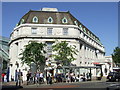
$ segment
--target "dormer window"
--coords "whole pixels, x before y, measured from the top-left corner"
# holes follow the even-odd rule
[[[32,22],[38,23],[38,19],[37,16],[34,16],[32,20]]]
[[[64,17],[62,20],[62,23],[68,23],[67,18]]]
[[[83,30],[82,27],[82,25],[79,25],[79,27],[82,31]]]
[[[16,24],[16,28],[18,25],[19,24]]]
[[[86,28],[83,29],[86,34]]]
[[[49,23],[52,23],[53,21],[52,17],[49,17],[48,20]]]
[[[93,37],[93,35],[91,34],[92,39]]]
[[[88,30],[88,34],[90,37],[90,32]]]
[[[74,24],[78,26],[78,25],[77,21],[74,21]]]
[[[25,23],[24,22],[24,19],[21,19],[20,25],[21,24]]]

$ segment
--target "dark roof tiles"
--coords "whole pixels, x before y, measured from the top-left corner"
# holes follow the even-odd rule
[[[87,28],[79,21],[68,11],[67,12],[63,12],[53,11],[55,12],[51,11],[53,12],[47,11],[37,11],[31,10],[23,16],[20,20],[18,24],[19,26],[23,18],[24,20],[23,24],[24,23],[28,23],[37,24],[56,24],[71,25],[76,25],[75,22],[76,20],[79,27],[79,25],[81,25],[83,26],[81,27],[86,29],[86,33],[88,34],[88,32],[97,38],[98,38],[98,40],[100,39],[96,36]],[[36,16],[38,18],[38,22],[37,23],[33,22],[32,21],[34,16]],[[51,17],[53,20],[53,22],[51,23],[48,22],[48,18]],[[63,23],[62,20],[64,17],[67,19],[67,23]]]

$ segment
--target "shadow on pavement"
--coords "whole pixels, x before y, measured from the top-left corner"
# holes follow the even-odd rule
[[[7,86],[5,85],[6,86],[3,85],[1,90],[10,90],[8,89],[17,90],[23,88],[22,86],[18,86],[12,85]]]

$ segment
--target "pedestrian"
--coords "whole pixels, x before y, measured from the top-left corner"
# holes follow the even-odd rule
[[[18,72],[19,71],[15,70],[15,80],[17,83],[18,76]]]
[[[5,82],[7,82],[7,74],[5,72],[4,81]]]
[[[36,79],[37,77],[36,81],[37,79],[37,83],[39,83],[39,77],[40,75],[38,71],[36,74]]]
[[[52,84],[52,75],[49,71],[48,74],[48,84]]]
[[[78,74],[76,78],[76,82],[79,82],[80,80],[80,75]]]
[[[58,84],[58,73],[55,73],[56,84],[57,82]]]
[[[84,75],[80,74],[80,81],[79,79],[80,82],[83,81],[83,76]]]
[[[27,75],[26,73],[27,81],[27,86],[30,81],[31,73],[28,71]]]
[[[83,75],[83,81],[86,81],[85,74],[84,72]]]
[[[74,73],[72,77],[73,78],[73,82],[75,82],[76,81],[76,77]]]
[[[20,87],[23,82],[23,79],[22,78],[23,74],[19,68],[19,72],[17,74],[17,79],[16,86],[18,86],[19,85]]]
[[[40,76],[39,80],[40,78],[40,83],[43,83],[44,81],[44,77],[43,72],[40,72]]]
[[[68,73],[66,73],[66,82],[68,82],[69,84],[70,80],[70,74]]]
[[[87,81],[89,81],[89,72],[86,73]]]
[[[4,79],[5,73],[2,73],[2,82],[4,82]]]
[[[73,82],[73,73],[70,73],[70,81]]]
[[[34,83],[35,84],[37,79],[36,76],[36,72],[35,72],[33,77],[34,81],[33,79]]]

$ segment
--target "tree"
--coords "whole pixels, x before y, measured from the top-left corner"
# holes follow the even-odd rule
[[[70,65],[71,62],[75,60],[77,59],[73,57],[75,56],[73,55],[77,55],[78,50],[77,52],[76,47],[74,44],[72,48],[71,44],[69,47],[68,44],[66,41],[61,41],[63,42],[59,42],[52,46],[53,52],[57,53],[54,55],[53,54],[54,59],[59,61],[60,62],[64,65]]]
[[[112,53],[112,58],[115,64],[119,66],[120,66],[120,48],[118,47],[117,46],[114,50],[113,55]]]
[[[19,55],[23,56],[20,58],[22,62],[23,65],[25,63],[29,66],[31,66],[31,63],[34,63],[36,65],[36,69],[37,71],[42,70],[43,71],[45,64],[46,59],[45,61],[45,56],[46,50],[45,52],[44,47],[46,46],[45,42],[44,44],[42,43],[38,43],[34,41],[30,41],[28,45],[25,45],[25,50]]]

